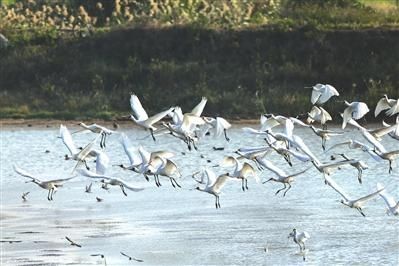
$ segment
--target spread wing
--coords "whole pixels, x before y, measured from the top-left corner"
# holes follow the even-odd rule
[[[377,190],[382,190],[379,194],[383,199],[386,203],[388,207],[393,208],[395,207],[397,203],[396,202],[392,196],[387,193],[384,189],[383,185],[379,183],[377,183]]]
[[[325,180],[327,184],[328,185],[341,195],[344,199],[349,200],[350,200],[348,195],[345,192],[331,177],[327,175],[325,175]]]
[[[196,106],[192,109],[191,114],[198,117],[201,116],[202,113],[205,106],[207,102],[207,98],[206,97],[202,97],[201,102]]]
[[[132,147],[128,138],[125,134],[122,134],[122,138],[121,142],[123,146],[124,150],[128,157],[131,165],[138,165],[142,162],[141,157],[140,157],[136,148]]]
[[[226,182],[229,178],[229,176],[225,175],[221,175],[219,176],[218,176],[215,182],[212,187],[213,187],[213,188],[215,192],[216,193],[220,193],[221,190],[224,186]]]
[[[136,95],[134,94],[132,94],[130,98],[130,104],[133,112],[137,119],[137,120],[142,121],[148,119],[148,116],[146,112],[142,106],[140,101]]]
[[[31,174],[24,170],[20,168],[15,165],[13,165],[14,171],[20,175],[25,177],[29,177],[28,178],[37,180],[37,178]]]
[[[109,162],[109,158],[105,152],[99,151],[97,152],[96,165],[96,173],[102,175],[104,175],[108,166]]]
[[[268,169],[273,172],[280,177],[284,177],[288,176],[284,171],[279,168],[269,161],[263,158],[258,158],[257,156],[257,159],[258,163]]]
[[[169,109],[162,112],[156,114],[147,119],[147,124],[150,124],[151,125],[159,121],[167,115],[173,111],[173,108],[169,108]]]
[[[378,116],[379,113],[384,110],[391,108],[391,107],[388,103],[387,99],[384,97],[380,99],[377,104],[375,110],[375,117]]]
[[[60,135],[64,144],[65,144],[68,149],[72,155],[75,154],[76,154],[79,152],[74,143],[71,135],[69,131],[64,125],[60,125]]]

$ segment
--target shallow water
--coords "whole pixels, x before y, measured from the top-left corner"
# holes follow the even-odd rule
[[[221,209],[214,209],[214,196],[191,189],[197,187],[190,175],[204,166],[216,164],[226,155],[241,147],[263,145],[262,138],[244,134],[238,126],[230,131],[231,142],[209,138],[198,145],[199,150],[189,152],[184,144],[170,136],[160,136],[155,143],[149,138],[140,141],[147,133],[138,129],[119,129],[130,137],[132,144],[141,144],[150,151],[166,149],[176,152],[174,160],[180,167],[184,177],[179,181],[183,189],[174,189],[167,180],[161,178],[162,186],[158,189],[153,182],[149,183],[140,175],[111,166],[108,174],[120,177],[146,189],[140,192],[127,191],[126,198],[116,186],[108,191],[101,189],[99,184],[93,182],[93,194],[84,193],[85,186],[91,182],[87,178],[79,177],[65,184],[54,196],[54,201],[47,201],[47,192],[15,173],[12,168],[13,163],[45,179],[67,177],[75,165],[73,161],[65,161],[64,156],[68,151],[58,137],[58,127],[46,128],[1,128],[1,265],[90,265],[105,264],[102,258],[90,254],[104,254],[108,265],[138,264],[120,255],[120,251],[143,260],[146,265],[303,265],[303,261],[297,245],[287,237],[293,228],[307,231],[311,237],[307,243],[306,265],[399,265],[399,236],[398,217],[385,215],[385,204],[380,197],[371,200],[364,209],[367,217],[363,218],[356,210],[348,208],[339,203],[340,196],[323,182],[321,175],[313,168],[303,175],[299,176],[285,197],[273,194],[283,185],[274,183],[260,184],[250,179],[248,191],[243,192],[239,180],[227,183],[220,197]],[[357,183],[357,171],[351,167],[342,169],[331,175],[352,197],[359,197],[374,190],[377,182],[383,183],[390,194],[399,200],[399,170],[396,163],[393,174],[388,174],[388,162],[378,163],[362,152],[349,150],[348,155],[365,161],[370,166],[364,173],[362,186]],[[107,151],[112,164],[129,163],[117,136],[111,136],[107,141]],[[330,156],[322,153],[320,141],[309,129],[299,128],[295,130],[322,160],[328,160]],[[296,160],[292,169],[278,155],[272,154],[267,157],[288,172],[295,172],[309,166]],[[353,137],[366,143],[356,131],[349,131],[344,136],[329,140],[327,146]],[[94,137],[90,134],[74,135],[77,145],[83,146]],[[386,137],[382,142],[388,150],[399,149],[399,143]],[[82,248],[71,246],[65,239],[65,235],[81,244]],[[266,170],[259,174],[262,179],[273,177],[272,173]],[[21,193],[31,191],[26,202],[21,201]],[[225,147],[225,151],[213,151],[212,146]],[[96,197],[102,198],[104,202],[97,202]],[[218,174],[226,171],[218,168]]]

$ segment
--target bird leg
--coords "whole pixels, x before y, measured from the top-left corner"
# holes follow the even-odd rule
[[[281,191],[285,189],[286,189],[286,185],[284,182],[284,187],[283,188],[278,190],[275,194],[276,195]]]
[[[219,196],[217,196],[217,200],[218,208],[222,207],[220,205],[220,203]]]
[[[127,194],[124,189],[124,187],[121,183],[120,186],[120,187],[124,195],[127,196]]]
[[[86,160],[83,160],[84,163],[87,170],[90,170],[89,166],[87,164]]]
[[[361,185],[362,183],[362,169],[360,168],[358,168],[358,181]]]
[[[150,128],[150,132],[152,137],[154,141],[156,141],[153,130],[154,129]]]
[[[177,187],[181,188],[181,186],[177,183],[176,179],[172,178],[170,178],[172,182],[174,182],[175,183]]]
[[[393,161],[389,160],[389,174],[391,174],[393,169],[392,166],[392,162]]]
[[[242,179],[242,190],[245,191],[245,187],[244,183],[245,183],[244,179]]]
[[[248,182],[246,178],[245,180],[245,187],[247,191],[248,189]]]
[[[285,196],[289,189],[290,190],[291,189],[291,185],[289,182],[288,185],[289,186],[287,190],[286,190],[283,195],[285,198]]]
[[[100,144],[100,148],[102,149],[106,147],[103,145],[104,136],[104,134],[102,131],[101,135]]]
[[[292,167],[291,156],[290,158],[289,154],[284,154],[283,156],[287,163]]]
[[[49,189],[48,194],[48,198],[47,196],[48,201],[52,200],[50,198],[50,193],[52,189]]]
[[[325,148],[326,142],[326,138],[322,137],[322,147],[324,152],[325,150],[326,146]]]
[[[226,140],[229,141],[230,141],[230,137],[229,139],[227,135],[227,131],[228,130],[224,129],[224,135]]]
[[[361,208],[360,207],[358,208],[357,209],[363,217],[367,217],[366,216],[363,212]]]
[[[174,179],[170,178],[170,181],[173,187],[176,188],[175,183],[174,185],[173,180]]]

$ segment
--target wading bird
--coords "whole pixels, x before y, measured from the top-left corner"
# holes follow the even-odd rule
[[[343,121],[342,128],[343,130],[346,126],[349,120],[352,119],[357,120],[362,118],[365,114],[369,112],[369,109],[366,103],[362,102],[354,102],[348,103],[350,102],[345,101],[345,105],[347,106],[343,113]]]
[[[385,191],[383,185],[379,183],[377,183],[377,190],[382,190],[379,194],[383,199],[385,202],[388,208],[387,208],[386,212],[388,215],[392,214],[396,216],[397,215],[399,215],[399,200],[397,203],[394,198]]]
[[[223,174],[216,177],[216,175],[213,171],[209,169],[205,169],[205,176],[207,180],[207,182],[204,188],[198,187],[195,188],[198,190],[204,192],[206,192],[215,196],[215,205],[216,209],[221,207],[219,197],[221,190],[229,178],[228,174]]]
[[[316,84],[316,85],[312,87],[311,101],[313,105],[317,104],[318,105],[324,104],[326,102],[333,96],[339,96],[339,94],[337,90],[332,86],[328,84]]]
[[[327,176],[325,178],[327,185],[328,185],[341,195],[343,198],[340,202],[344,205],[349,206],[347,207],[353,208],[359,211],[359,212],[362,216],[366,217],[366,215],[364,214],[362,209],[366,202],[370,200],[376,196],[382,191],[385,189],[383,187],[372,193],[357,199],[351,199],[344,191],[331,177]]]
[[[302,174],[306,172],[309,168],[308,168],[304,170],[290,175],[285,173],[284,171],[273,164],[269,161],[263,158],[257,158],[258,163],[264,167],[268,169],[274,173],[279,177],[277,178],[271,178],[264,182],[262,183],[266,183],[272,181],[281,183],[285,186],[284,187],[278,190],[275,194],[276,196],[280,191],[285,190],[283,196],[285,196],[287,192],[291,189],[291,184],[294,180],[295,177]],[[288,184],[288,189],[287,187]]]
[[[379,100],[376,106],[375,111],[375,117],[377,117],[380,112],[384,110],[387,110],[385,114],[388,116],[393,116],[394,114],[399,113],[399,99],[395,100],[393,99],[389,99],[387,95],[385,94],[384,93],[384,97]]]
[[[310,235],[305,231],[300,233],[299,234],[295,228],[294,228],[292,232],[289,234],[288,238],[292,237],[295,243],[299,245],[300,249],[300,252],[304,252],[306,248],[305,247],[305,243],[310,237]],[[305,262],[306,258],[305,255],[303,255],[303,259]]]
[[[173,111],[173,108],[169,108],[169,109],[154,115],[152,117],[148,117],[147,113],[142,106],[139,99],[138,98],[135,94],[132,94],[130,98],[130,102],[132,111],[133,111],[133,115],[130,116],[133,121],[142,128],[150,130],[151,135],[154,141],[156,140],[154,136],[154,132],[157,128],[153,125],[157,122]]]
[[[45,181],[42,181],[38,179],[29,173],[15,165],[13,167],[15,172],[22,176],[32,179],[31,180],[26,182],[32,182],[36,184],[40,187],[46,190],[48,190],[48,194],[47,198],[49,201],[53,200],[53,195],[57,190],[58,188],[62,186],[64,182],[68,181],[76,177],[76,176],[71,177],[62,179],[57,179]]]

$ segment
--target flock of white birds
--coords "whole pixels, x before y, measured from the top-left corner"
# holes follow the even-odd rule
[[[380,142],[385,135],[399,141],[399,114],[396,119],[396,124],[389,125],[384,122],[379,129],[367,129],[355,121],[364,117],[369,111],[367,104],[362,102],[344,102],[346,106],[342,114],[342,130],[349,124],[357,128],[367,143],[350,139],[336,144],[326,149],[326,142],[330,137],[346,135],[345,133],[327,129],[326,123],[332,119],[331,115],[321,106],[334,96],[339,96],[338,92],[332,85],[317,84],[312,87],[311,101],[313,105],[305,121],[292,117],[286,117],[281,115],[265,114],[261,116],[259,129],[246,127],[242,129],[245,133],[263,137],[264,145],[253,147],[242,147],[236,150],[236,156],[225,156],[218,165],[202,168],[192,174],[193,180],[198,183],[196,189],[214,195],[216,209],[221,207],[219,196],[225,184],[231,180],[240,180],[243,192],[248,189],[248,179],[252,178],[260,183],[259,172],[266,170],[271,171],[276,176],[262,182],[266,183],[271,181],[280,183],[284,186],[275,192],[276,195],[282,191],[284,197],[290,189],[294,180],[314,166],[321,173],[325,183],[340,195],[342,204],[355,209],[364,217],[363,207],[369,200],[379,195],[387,205],[387,214],[399,215],[399,204],[380,183],[375,184],[376,190],[359,198],[351,197],[330,175],[342,166],[355,167],[358,171],[357,180],[362,184],[362,172],[369,167],[365,162],[348,156],[342,153],[339,161],[337,154],[332,154],[330,162],[321,162],[299,136],[294,133],[294,126],[308,127],[316,136],[321,137],[323,152],[328,152],[340,146],[346,146],[348,150],[358,149],[366,153],[377,161],[388,161],[388,173],[392,174],[394,161],[399,155],[399,145],[387,150]],[[53,200],[54,193],[64,183],[80,175],[101,183],[102,188],[107,189],[111,186],[118,186],[127,197],[127,190],[138,192],[145,189],[123,179],[107,175],[107,169],[110,164],[110,160],[106,152],[106,138],[113,134],[117,134],[130,163],[129,165],[118,164],[121,168],[133,171],[141,175],[148,181],[153,178],[156,186],[161,186],[160,177],[168,179],[173,187],[181,187],[178,181],[182,178],[181,169],[173,160],[175,154],[166,150],[149,152],[142,146],[134,147],[126,135],[99,125],[80,123],[81,131],[89,131],[98,135],[83,148],[76,148],[71,133],[64,125],[60,125],[60,137],[70,153],[64,158],[77,161],[70,178],[43,181],[14,164],[14,170],[48,192],[47,199]],[[183,113],[180,107],[173,107],[149,117],[137,96],[133,94],[130,98],[130,104],[133,112],[130,116],[135,124],[149,131],[154,141],[164,135],[168,134],[184,142],[189,150],[196,149],[199,142],[206,141],[206,136],[223,137],[229,142],[228,131],[231,126],[223,117],[207,117],[201,116],[208,100],[203,97],[200,103],[187,113]],[[375,117],[385,110],[385,116],[392,116],[399,113],[399,100],[389,99],[386,94],[375,107]],[[273,153],[277,154],[291,166],[293,158],[304,163],[307,167],[289,174],[271,162],[268,158]],[[298,233],[295,228],[290,235],[300,248],[300,253],[305,251],[305,241],[310,237],[307,232]],[[90,169],[87,163],[94,160],[96,165],[95,169]],[[276,126],[282,126],[284,130],[278,133],[273,131]],[[215,173],[215,168],[220,169],[221,174]],[[90,192],[91,185],[86,187],[86,192]],[[316,122],[322,126],[316,127]],[[27,193],[22,196],[26,199]]]

